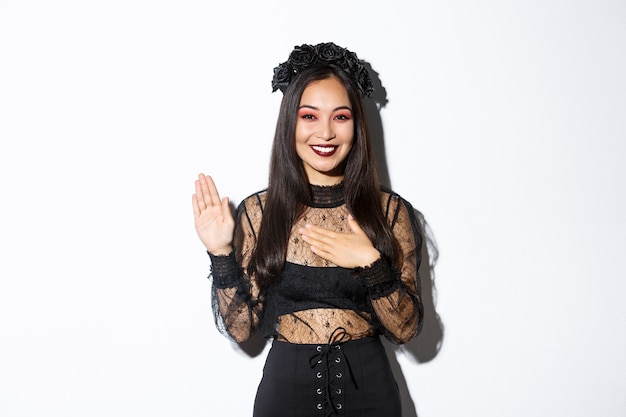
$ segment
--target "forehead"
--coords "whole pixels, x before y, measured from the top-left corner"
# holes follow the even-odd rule
[[[300,104],[303,105],[314,105],[318,107],[324,104],[333,105],[331,106],[342,105],[346,106],[350,104],[348,93],[342,83],[335,77],[331,77],[325,79],[313,81],[307,85],[301,97]]]

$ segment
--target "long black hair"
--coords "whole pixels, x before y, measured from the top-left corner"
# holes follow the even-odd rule
[[[345,87],[351,104],[354,123],[354,137],[352,147],[343,164],[344,200],[349,211],[373,243],[377,250],[395,266],[399,266],[401,262],[401,250],[386,221],[382,206],[381,191],[363,105],[359,90],[343,69],[331,64],[310,66],[292,80],[284,93],[278,117],[271,154],[267,194],[257,242],[247,271],[251,275],[255,274],[257,281],[262,288],[279,282],[285,263],[289,236],[294,225],[311,201],[311,189],[303,164],[296,151],[295,136],[298,109],[303,92],[311,82],[335,77]]]

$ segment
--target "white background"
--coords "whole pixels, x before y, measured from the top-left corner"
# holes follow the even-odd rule
[[[379,112],[380,156],[391,186],[422,212],[431,229],[438,258],[429,279],[434,281],[424,334],[403,349],[392,353],[407,406],[405,417],[626,416],[626,268],[623,254],[626,249],[626,3],[620,0],[440,1],[261,1],[215,2],[182,0],[36,1],[0,0],[0,417],[44,416],[193,417],[250,415],[266,352],[245,353],[220,335],[214,327],[209,298],[208,260],[193,230],[190,198],[198,171],[213,174],[221,191],[235,202],[266,185],[269,152],[281,95],[270,90],[272,68],[285,59],[295,44],[333,41],[358,53],[378,75],[388,102]]]

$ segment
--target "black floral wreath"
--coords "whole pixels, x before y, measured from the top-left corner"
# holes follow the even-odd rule
[[[324,63],[337,65],[345,71],[355,83],[363,96],[370,97],[374,90],[374,86],[367,70],[358,58],[356,54],[331,42],[314,45],[304,44],[300,46],[295,46],[287,61],[274,68],[274,73],[272,81],[272,92],[279,90],[284,93],[293,78],[303,70],[311,66]]]

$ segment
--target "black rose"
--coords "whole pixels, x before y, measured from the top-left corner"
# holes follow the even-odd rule
[[[291,80],[293,73],[293,69],[288,63],[284,63],[274,68],[274,75],[272,81],[272,93],[279,89],[284,92]]]
[[[290,55],[288,61],[296,70],[300,70],[309,66],[315,62],[317,57],[316,52],[314,47],[310,45],[305,44],[298,47],[296,46]]]
[[[372,81],[367,70],[358,58],[356,54],[331,42],[314,45],[304,44],[300,46],[296,46],[289,56],[287,61],[274,68],[274,75],[272,81],[272,90],[273,92],[279,89],[284,93],[289,85],[297,74],[303,70],[319,63],[326,63],[334,65],[342,69],[358,87],[363,96],[370,96],[374,89]]]
[[[337,63],[338,61],[342,61],[343,56],[345,55],[346,51],[345,49],[340,47],[333,43],[330,42],[328,43],[317,44],[317,52],[321,61]]]
[[[357,56],[354,52],[349,52],[345,54],[342,66],[347,73],[351,75],[358,75],[361,69],[361,65]]]
[[[366,68],[365,67],[361,67],[356,79],[360,90],[363,95],[370,97],[374,89],[374,86],[372,81]]]

